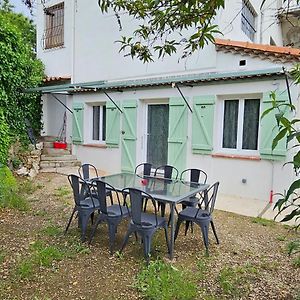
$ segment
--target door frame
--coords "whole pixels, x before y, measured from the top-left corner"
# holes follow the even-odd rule
[[[148,132],[147,134],[148,128],[148,115],[149,105],[153,105],[168,104],[169,106],[169,98],[163,98],[159,99],[145,99],[143,100],[145,105],[144,104],[144,109],[143,116],[145,121],[146,119],[145,125],[143,129],[143,137],[142,135],[143,142],[142,140],[143,147],[143,151],[142,158],[143,156],[143,161],[147,162],[147,155],[148,137]]]

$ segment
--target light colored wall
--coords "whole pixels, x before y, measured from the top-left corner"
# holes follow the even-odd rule
[[[44,28],[44,21],[43,6],[39,5],[37,11],[37,31],[38,57],[42,59],[46,67],[46,75],[54,76],[72,75],[72,82],[82,82],[142,76],[149,76],[155,74],[168,74],[199,70],[213,70],[216,65],[216,58],[213,45],[209,45],[186,60],[179,60],[180,53],[174,54],[171,58],[167,57],[154,63],[144,64],[137,59],[133,60],[129,57],[124,57],[124,53],[118,53],[120,46],[116,41],[123,35],[128,36],[136,26],[137,22],[125,14],[121,14],[122,26],[122,31],[119,31],[119,26],[113,13],[102,15],[96,1],[90,1],[88,5],[85,0],[67,0],[65,4],[65,45],[61,48],[44,50],[40,47]],[[257,29],[256,42],[269,43],[270,34],[278,45],[282,44],[280,25],[274,22],[274,17],[279,1],[268,0],[263,7],[263,15],[260,14],[260,8],[261,0],[252,0],[251,2],[257,13]],[[241,31],[241,13],[242,1],[225,0],[225,10],[220,10],[215,21],[220,25],[220,29],[223,34],[218,37],[235,40],[248,41],[248,37]],[[61,1],[57,0],[50,0],[46,2],[46,6],[51,6]]]
[[[44,125],[42,131],[42,136],[53,136],[57,137],[61,128],[63,124],[63,118],[65,110],[64,106],[61,104],[55,99],[50,95],[43,95],[42,99],[43,101],[43,121]],[[68,96],[60,95],[56,95],[57,98],[65,104],[66,104],[66,97]]]

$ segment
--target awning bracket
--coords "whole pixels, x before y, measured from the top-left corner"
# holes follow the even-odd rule
[[[189,104],[186,98],[185,97],[177,84],[174,84],[177,89],[179,92],[181,96],[185,102],[189,109],[191,113],[193,113],[192,109]]]
[[[66,108],[69,112],[73,114],[73,111],[68,107],[59,99],[52,93],[43,93],[45,94],[49,94],[54,98]]]
[[[109,99],[116,107],[120,112],[120,113],[124,113],[123,112],[113,99],[106,93],[108,92],[103,91],[103,92]]]

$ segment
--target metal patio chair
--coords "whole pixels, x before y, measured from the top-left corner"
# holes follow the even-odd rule
[[[179,172],[177,168],[173,166],[169,165],[164,165],[157,167],[154,172],[154,177],[160,177],[164,179],[177,179],[178,177]],[[158,201],[158,209],[161,209],[161,216],[164,217],[165,213],[165,206],[166,206],[164,202]]]
[[[149,262],[149,257],[151,250],[151,243],[153,235],[158,229],[163,228],[165,232],[165,237],[169,253],[170,247],[168,238],[167,227],[167,220],[163,217],[157,216],[157,209],[155,201],[151,195],[141,190],[133,188],[126,188],[121,191],[125,194],[130,194],[131,220],[127,232],[125,236],[123,244],[120,250],[122,252],[127,243],[130,236],[133,233],[140,235],[142,239],[144,248],[144,254],[148,265]],[[142,212],[144,199],[148,199],[152,202],[154,209],[154,213],[146,213]]]
[[[76,211],[78,214],[78,224],[81,230],[81,240],[84,242],[86,238],[86,228],[90,217],[93,224],[93,220],[94,212],[100,210],[100,204],[98,199],[92,195],[89,184],[83,179],[76,175],[73,174],[68,176],[68,180],[72,188],[73,192],[74,199],[75,205],[72,213],[65,230],[65,235],[68,230],[72,220]]]
[[[215,182],[208,190],[204,191],[205,195],[202,202],[200,203],[198,209],[197,207],[189,206],[187,207],[179,213],[175,233],[175,240],[177,238],[180,226],[182,222],[187,221],[192,222],[198,225],[201,229],[206,250],[207,255],[208,253],[208,233],[209,225],[211,224],[212,229],[218,245],[219,241],[216,231],[212,216],[216,200],[219,184],[219,182]]]
[[[95,166],[91,164],[87,163],[81,165],[78,170],[79,176],[83,179],[87,181],[88,180],[92,180],[93,178],[97,178],[99,177],[98,172]],[[110,197],[111,203],[113,203],[112,195],[110,190],[107,190],[106,195]],[[91,192],[94,193],[94,191],[92,188]],[[93,195],[96,196],[96,194]],[[94,175],[96,176],[93,176]]]
[[[140,163],[142,164],[138,164],[135,169],[135,174],[139,175],[140,176],[150,176],[151,174],[152,164],[150,163]]]
[[[108,224],[109,234],[109,242],[110,254],[113,254],[113,250],[115,238],[115,235],[117,231],[117,227],[122,220],[124,218],[128,217],[130,211],[125,201],[125,205],[121,205],[119,194],[112,185],[98,179],[92,181],[93,188],[97,194],[97,198],[99,199],[100,205],[100,213],[93,227],[90,238],[89,243],[90,244],[95,234],[97,227],[101,222],[105,222]],[[106,194],[108,190],[115,196],[111,198],[117,200],[117,203],[109,206],[107,204],[107,199]]]

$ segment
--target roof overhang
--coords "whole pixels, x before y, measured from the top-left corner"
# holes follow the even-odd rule
[[[179,75],[152,77],[133,79],[113,81],[99,81],[79,83],[73,84],[51,85],[28,89],[24,92],[30,93],[31,92],[39,92],[45,94],[49,93],[66,94],[72,94],[82,92],[97,92],[102,90],[109,91],[109,90],[114,91],[126,89],[134,89],[146,87],[154,87],[182,85],[183,86],[198,86],[204,84],[218,82],[223,82],[241,80],[248,80],[257,78],[262,79],[267,79],[275,77],[281,77],[285,74],[281,67],[277,67],[271,69],[253,70],[229,72],[217,72],[199,73]]]

